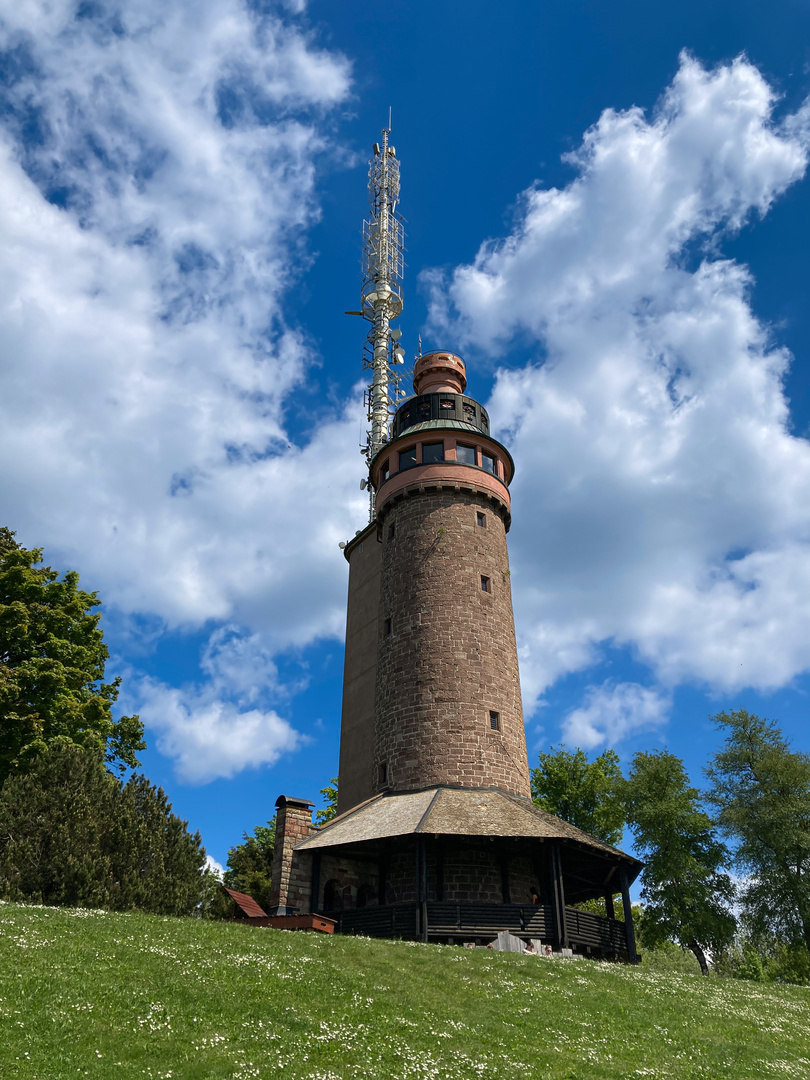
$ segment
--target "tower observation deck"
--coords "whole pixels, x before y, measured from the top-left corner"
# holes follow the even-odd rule
[[[507,448],[492,435],[487,410],[468,393],[465,362],[454,352],[439,349],[418,357],[413,369],[413,396],[404,395],[398,374],[404,354],[391,323],[402,310],[402,233],[397,211],[400,167],[385,130],[369,166],[370,216],[364,227],[362,314],[369,324],[363,365],[372,372],[366,400],[370,425],[365,450],[371,522],[343,547],[349,575],[337,817],[318,830],[309,825],[307,803],[281,798],[273,882],[279,914],[297,908],[335,915],[343,931],[438,940],[487,940],[506,929],[565,948],[634,960],[628,889],[642,864],[533,805],[522,709],[507,545],[515,464]],[[571,911],[565,904],[604,896],[606,916]],[[614,920],[613,892],[621,892],[627,921]]]

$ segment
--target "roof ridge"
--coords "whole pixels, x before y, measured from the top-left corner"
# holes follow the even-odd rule
[[[414,833],[420,833],[423,825],[437,800],[442,790],[440,785],[436,790],[414,831]]]

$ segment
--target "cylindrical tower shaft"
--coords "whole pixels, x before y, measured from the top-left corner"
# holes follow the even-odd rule
[[[484,492],[471,487],[463,492],[451,484],[418,491],[389,505],[381,523],[383,538],[379,646],[375,703],[375,764],[377,787],[401,791],[442,784],[476,787],[493,785],[528,798],[530,794],[503,510]]]
[[[414,375],[415,397],[401,404],[394,417],[391,439],[372,462],[372,478],[377,491],[377,533],[382,545],[375,700],[375,738],[373,790],[407,791],[441,784],[468,787],[496,786],[528,799],[530,789],[514,627],[506,535],[510,519],[509,483],[514,466],[506,449],[490,436],[487,412],[463,392],[467,383],[463,361],[452,353],[430,353],[418,360]]]

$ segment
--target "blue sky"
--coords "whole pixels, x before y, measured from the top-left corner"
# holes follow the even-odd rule
[[[356,307],[368,153],[392,107],[407,235],[403,344],[457,349],[468,362],[469,386],[514,454],[512,572],[530,759],[553,742],[631,753],[664,744],[684,757],[694,780],[719,739],[708,715],[732,707],[777,717],[797,747],[810,750],[806,718],[810,660],[810,319],[806,297],[809,272],[810,3],[616,4],[355,3],[132,0],[127,4],[29,1],[0,10],[0,507],[19,538],[102,594],[112,671],[124,675],[123,707],[145,718],[149,747],[143,763],[220,863],[243,832],[269,819],[278,793],[314,798],[337,769],[346,567],[337,544],[363,526],[361,322],[342,313]]]

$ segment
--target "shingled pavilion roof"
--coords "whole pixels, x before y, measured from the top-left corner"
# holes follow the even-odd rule
[[[415,834],[479,837],[558,839],[571,841],[611,856],[619,856],[636,867],[635,874],[642,868],[640,862],[555,816],[540,809],[527,800],[494,787],[474,788],[436,787],[404,794],[382,793],[332,820],[296,846],[296,851],[309,851]]]

